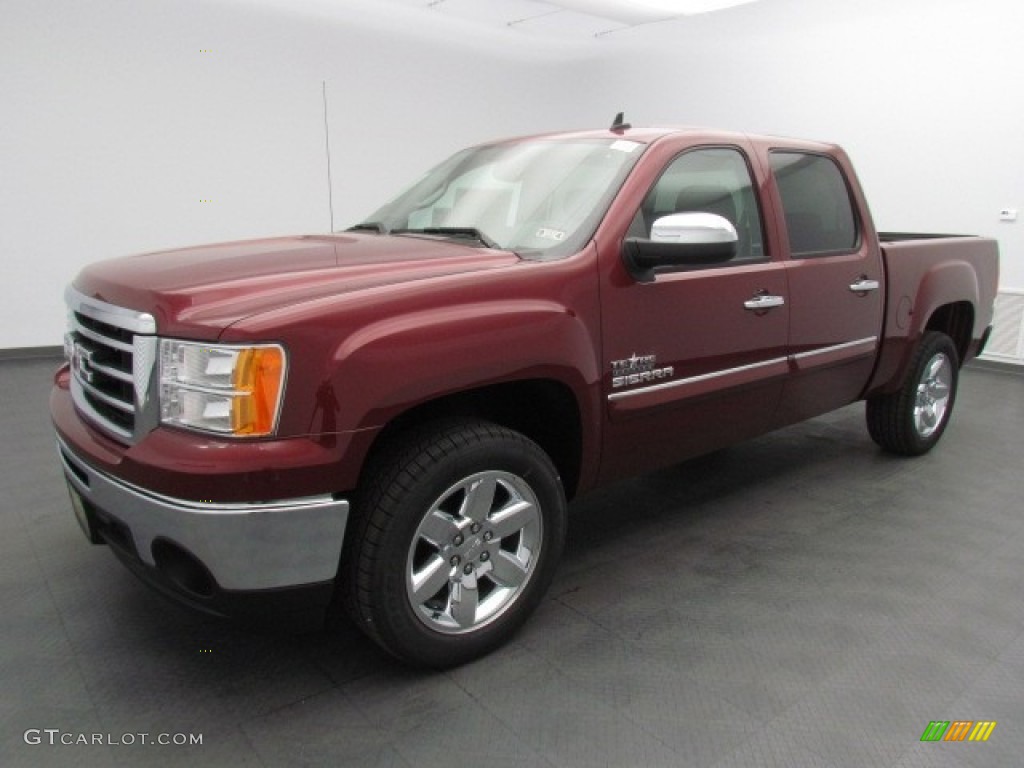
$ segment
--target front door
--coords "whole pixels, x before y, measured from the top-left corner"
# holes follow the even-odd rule
[[[637,209],[629,233],[648,237],[654,220],[673,212],[696,211],[714,213],[729,219],[740,235],[737,256],[727,263],[657,273],[649,283],[631,279],[610,247],[602,256],[604,391],[609,417],[602,472],[605,478],[627,475],[676,462],[763,432],[771,425],[788,370],[786,350],[790,311],[785,263],[770,260],[765,244],[763,220],[745,147],[693,147],[672,158]]]

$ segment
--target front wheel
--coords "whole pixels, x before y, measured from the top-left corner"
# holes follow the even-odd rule
[[[407,662],[435,667],[456,666],[486,653],[504,642],[535,609],[552,578],[563,544],[566,526],[566,500],[556,470],[541,448],[519,433],[485,422],[449,423],[410,434],[377,462],[361,502],[352,541],[346,549],[343,576],[347,608],[360,627],[389,652]]]
[[[958,382],[959,361],[956,349],[951,339],[943,333],[931,331],[924,334],[912,358],[904,384],[898,392],[868,398],[866,415],[869,432],[875,442],[888,451],[909,456],[920,455],[930,450],[938,442],[948,423],[954,405]]]

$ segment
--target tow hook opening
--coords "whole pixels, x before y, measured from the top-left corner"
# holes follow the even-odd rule
[[[174,585],[191,595],[202,598],[210,598],[215,594],[216,583],[209,571],[196,557],[180,546],[166,539],[158,539],[153,542],[151,550],[156,566]]]

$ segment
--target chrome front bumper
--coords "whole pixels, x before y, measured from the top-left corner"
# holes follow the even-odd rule
[[[161,496],[122,482],[95,469],[78,457],[58,438],[58,452],[73,493],[77,493],[91,514],[122,531],[121,543],[131,548],[143,565],[160,571],[166,564],[154,556],[154,542],[158,551],[183,550],[200,562],[222,591],[251,591],[283,588],[333,580],[336,576],[349,510],[349,502],[324,496],[270,502],[221,504],[191,501]]]

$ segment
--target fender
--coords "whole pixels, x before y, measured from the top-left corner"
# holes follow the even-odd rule
[[[975,320],[972,337],[980,337],[991,318],[986,319],[980,308],[980,289],[975,269],[962,259],[943,262],[929,269],[917,280],[915,270],[905,269],[895,272],[903,278],[900,284],[890,281],[890,293],[886,312],[885,335],[875,376],[863,396],[898,390],[904,380],[911,356],[935,312],[944,306],[967,301],[975,308]],[[893,274],[888,262],[894,256],[885,252],[887,274]],[[915,285],[916,292],[912,301],[907,292]]]
[[[929,320],[940,307],[959,302],[968,302],[977,310],[972,337],[978,337],[985,327],[977,324],[983,319],[977,311],[979,304],[980,294],[976,271],[970,264],[964,261],[951,261],[940,264],[926,272],[921,279],[913,305],[909,334],[910,339],[916,341],[925,331]]]
[[[491,384],[530,379],[553,379],[567,385],[581,403],[590,398],[586,390],[600,381],[600,370],[595,347],[586,327],[570,309],[547,300],[524,299],[473,303],[442,307],[381,319],[346,338],[335,350],[333,385],[354,420],[345,426],[355,430],[379,428],[410,407],[458,392]]]
[[[570,308],[546,299],[504,299],[443,306],[384,318],[358,329],[334,348],[329,387],[338,421],[334,426],[322,422],[324,410],[315,415],[310,432],[325,434],[332,427],[362,437],[353,442],[340,470],[342,486],[356,483],[367,453],[382,428],[408,410],[444,397],[492,385],[541,380],[559,382],[571,391],[579,410],[582,449],[579,488],[590,485],[599,465],[601,412],[599,352],[585,321]]]

